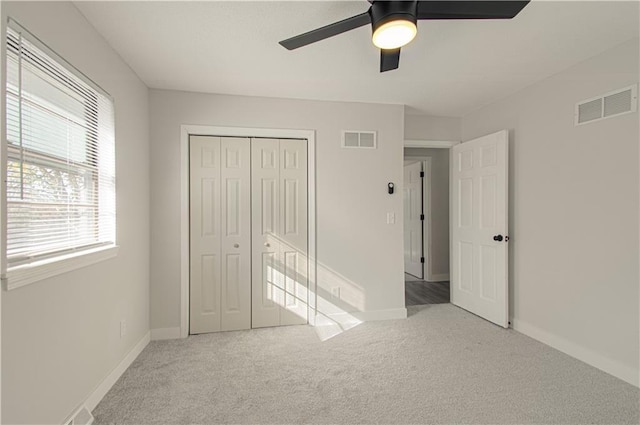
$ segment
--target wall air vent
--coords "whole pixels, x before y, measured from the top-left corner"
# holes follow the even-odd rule
[[[360,131],[342,130],[342,148],[362,148],[375,149],[377,145],[376,136],[376,131]]]
[[[617,90],[598,97],[585,100],[576,104],[575,111],[575,126],[633,112],[637,111],[637,84],[632,86]]]

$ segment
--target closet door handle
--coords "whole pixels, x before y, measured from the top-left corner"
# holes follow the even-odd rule
[[[270,247],[270,244],[267,242],[265,242],[264,245],[266,247]]]
[[[233,248],[239,248],[240,245],[236,243],[237,244],[232,245],[235,247]]]

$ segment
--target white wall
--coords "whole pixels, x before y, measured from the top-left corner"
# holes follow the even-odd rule
[[[464,117],[462,121],[462,139],[467,140],[506,128],[510,130],[510,306],[515,328],[638,386],[639,364],[639,242],[638,238],[639,196],[639,119],[636,113],[574,127],[574,103],[638,82],[638,40],[634,39],[584,62],[501,101]]]
[[[404,308],[402,207],[401,190],[392,195],[387,194],[387,182],[402,183],[403,106],[307,101],[203,94],[173,91],[150,90],[151,134],[151,227],[151,324],[153,329],[180,327],[180,124],[268,128],[307,129],[316,130],[317,204],[317,239],[318,285],[322,297],[331,286],[340,286],[344,304],[342,309],[353,311],[373,311]],[[376,130],[378,135],[378,149],[343,149],[339,146],[342,129],[355,130]],[[386,212],[396,212],[396,225],[386,225]]]
[[[404,128],[406,140],[456,141],[461,141],[461,118],[455,117],[444,117],[421,115],[414,115],[406,114]]]
[[[23,287],[2,294],[2,423],[62,423],[93,391],[121,360],[149,332],[149,155],[148,132],[148,90],[71,3],[2,2],[3,35],[6,18],[10,15],[114,96],[116,111],[117,238],[120,249],[116,258]],[[121,339],[119,332],[121,318],[127,320],[127,335]]]
[[[449,278],[449,153],[450,149],[413,148],[404,148],[404,158],[419,157],[431,157],[431,255],[431,271],[430,276],[425,276],[425,280],[440,280]],[[424,201],[425,209],[429,202]]]

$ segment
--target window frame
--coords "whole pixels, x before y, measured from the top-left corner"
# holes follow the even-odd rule
[[[0,116],[3,121],[1,126],[0,161],[0,172],[4,177],[3,182],[0,186],[0,278],[4,290],[12,290],[48,278],[97,263],[117,256],[119,248],[117,244],[117,214],[113,219],[113,242],[99,242],[95,244],[83,245],[57,251],[50,256],[42,255],[32,260],[27,259],[10,266],[7,255],[7,227],[8,219],[7,215],[8,195],[6,182],[9,158],[11,157],[8,139],[7,116],[7,71],[8,60],[7,35],[9,29],[18,32],[32,44],[43,52],[75,77],[103,96],[111,103],[113,110],[113,160],[113,197],[114,215],[117,209],[115,150],[115,101],[107,92],[13,19],[9,18],[2,26],[1,45],[0,55],[1,55],[2,78],[0,82]],[[100,171],[99,163],[95,170],[96,178]],[[96,188],[100,187],[100,182],[97,177],[95,181]],[[95,196],[100,199],[100,191],[96,189]],[[96,230],[100,232],[101,227],[96,224]]]

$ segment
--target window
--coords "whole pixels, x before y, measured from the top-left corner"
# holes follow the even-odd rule
[[[49,259],[65,258],[74,253],[82,253],[115,244],[115,185],[114,108],[110,96],[18,24],[10,20],[7,36],[6,136],[7,140],[6,189],[6,258],[8,269]]]

